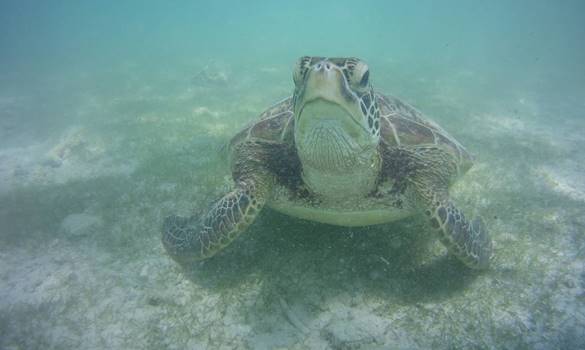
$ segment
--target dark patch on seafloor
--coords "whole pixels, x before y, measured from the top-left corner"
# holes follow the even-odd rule
[[[438,301],[448,298],[465,290],[479,273],[467,269],[451,256],[429,257],[428,245],[436,240],[428,227],[419,220],[406,220],[391,224],[350,229],[305,221],[267,210],[260,215],[255,223],[230,246],[212,258],[202,262],[183,265],[183,272],[194,284],[216,290],[228,290],[252,280],[262,283],[263,292],[269,295],[274,292],[295,296],[311,295],[327,299],[344,292],[361,293],[367,296],[393,300],[401,304]]]

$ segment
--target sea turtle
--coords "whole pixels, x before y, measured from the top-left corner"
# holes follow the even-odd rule
[[[373,90],[367,64],[358,58],[301,57],[294,66],[294,94],[266,110],[255,123],[245,128],[233,137],[228,146],[235,189],[214,203],[204,217],[168,216],[163,223],[162,240],[165,248],[176,261],[185,262],[209,258],[229,244],[251,224],[265,205],[283,213],[305,219],[341,226],[357,226],[387,223],[419,213],[427,217],[431,227],[439,233],[440,240],[450,252],[470,268],[483,269],[488,267],[492,248],[491,241],[481,218],[467,219],[449,198],[448,190],[453,181],[471,167],[472,157],[462,146],[435,123],[427,119],[416,109],[394,97],[383,95]]]

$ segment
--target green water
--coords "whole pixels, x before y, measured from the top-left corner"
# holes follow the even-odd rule
[[[573,349],[585,347],[585,146],[585,4],[581,1],[442,1],[393,2],[389,1],[156,2],[4,1],[0,4],[0,349]],[[425,223],[414,218],[387,225],[351,229],[310,223],[265,210],[247,232],[218,255],[207,262],[181,268],[168,257],[160,242],[162,220],[166,215],[201,213],[233,185],[220,147],[271,104],[293,93],[292,66],[299,55],[357,56],[369,63],[373,87],[411,103],[443,127],[477,157],[475,165],[451,191],[454,200],[469,213],[484,216],[495,244],[492,268],[479,274],[468,270],[447,254]]]

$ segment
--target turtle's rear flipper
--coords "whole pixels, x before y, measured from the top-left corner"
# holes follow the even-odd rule
[[[251,224],[265,203],[264,191],[258,191],[255,185],[240,183],[235,190],[227,194],[213,205],[206,216],[201,220],[196,217],[187,218],[178,216],[170,216],[164,219],[162,231],[162,242],[168,253],[177,261],[184,262],[202,260],[210,257],[229,244]]]
[[[477,217],[470,222],[465,217],[463,213],[459,210],[449,201],[438,202],[437,200],[426,212],[430,218],[432,227],[439,231],[441,241],[448,249],[453,254],[466,265],[471,268],[478,269],[485,269],[489,267],[492,249],[492,244],[487,230],[481,218]]]

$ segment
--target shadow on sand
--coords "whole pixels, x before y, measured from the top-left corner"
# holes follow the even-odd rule
[[[184,274],[195,284],[214,290],[237,290],[240,285],[251,279],[262,284],[262,292],[268,299],[285,294],[292,299],[302,303],[302,299],[316,297],[323,301],[342,293],[362,293],[366,296],[388,299],[401,304],[412,304],[445,300],[463,291],[480,274],[467,268],[453,258],[443,253],[439,256],[431,251],[436,242],[425,225],[418,220],[407,220],[391,224],[351,229],[315,223],[288,217],[267,209],[251,227],[230,246],[212,258],[200,263],[183,265]]]

